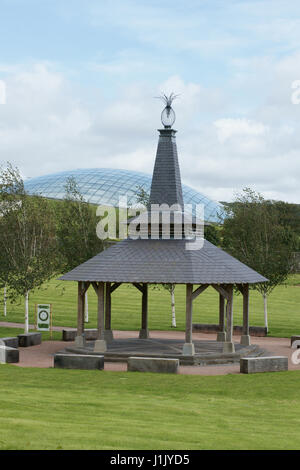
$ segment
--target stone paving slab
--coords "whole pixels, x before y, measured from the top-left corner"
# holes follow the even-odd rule
[[[255,345],[245,346],[240,345],[239,343],[235,344],[235,352],[223,353],[223,343],[215,341],[194,340],[195,355],[191,356],[183,355],[184,339],[175,338],[152,338],[147,339],[129,338],[119,338],[108,344],[107,345],[107,350],[103,353],[106,361],[118,362],[127,361],[130,356],[145,357],[168,358],[179,359],[181,365],[210,364],[217,364],[238,362],[242,356],[247,356],[250,354],[254,356],[261,355],[264,351]],[[72,346],[66,347],[65,351],[78,354],[97,354],[94,350],[94,341],[89,341],[84,347]]]

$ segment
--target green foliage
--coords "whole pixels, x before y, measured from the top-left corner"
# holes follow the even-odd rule
[[[221,242],[220,229],[217,225],[213,224],[209,225],[205,225],[204,230],[204,238],[216,246],[220,246]]]
[[[148,206],[150,198],[150,194],[147,191],[146,192],[142,186],[137,186],[136,195],[136,201],[138,204],[142,204],[146,207]]]
[[[46,281],[52,278],[57,269],[57,264],[56,260],[57,248],[55,232],[55,220],[54,213],[48,201],[38,196],[28,196],[25,191],[22,179],[18,171],[9,164],[6,169],[1,169],[0,176],[0,195],[2,216],[0,218],[0,254],[2,278],[10,287],[9,294],[10,298],[19,295],[23,296],[28,292],[40,287]]]
[[[97,221],[96,212],[96,207],[92,206],[85,202],[83,197],[79,190],[75,178],[69,177],[65,186],[66,194],[64,200],[59,204],[57,212],[57,233],[61,270],[64,272],[70,270],[91,258],[103,250],[103,242],[97,237],[96,230]]]
[[[296,204],[279,201],[272,201],[273,206],[278,210],[279,223],[283,226],[288,227],[295,233],[300,237],[300,204]],[[296,250],[300,249],[299,244]]]
[[[248,188],[245,188],[243,193],[237,196],[235,201],[226,207],[227,217],[224,222],[223,229],[223,248],[242,262],[269,279],[269,282],[261,283],[253,286],[264,294],[270,293],[276,285],[281,284],[285,281],[292,268],[292,254],[295,250],[297,246],[297,237],[289,226],[285,226],[281,225],[279,214],[276,205],[271,201],[266,200],[259,194]]]
[[[8,162],[6,168],[1,166],[0,171],[0,232],[1,236],[0,241],[0,286],[2,287],[8,284],[8,280],[11,268],[10,261],[6,254],[6,250],[1,246],[3,242],[3,238],[7,229],[5,222],[5,217],[7,217],[13,209],[17,208],[24,196],[24,185],[18,169],[12,167],[12,165]]]

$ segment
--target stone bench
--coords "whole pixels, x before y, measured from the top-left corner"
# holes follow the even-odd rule
[[[54,368],[72,369],[93,370],[97,369],[98,370],[103,370],[104,366],[104,356],[95,355],[75,354],[68,354],[58,353],[54,355]]]
[[[76,329],[66,330],[68,329],[63,329],[62,332],[62,340],[65,341],[75,341],[75,339],[77,335],[77,331]],[[86,340],[95,340],[97,339],[98,331],[97,329],[85,329],[84,331]]]
[[[158,358],[138,357],[128,357],[128,371],[150,372],[167,373],[177,373],[179,366],[179,359]]]
[[[42,335],[41,333],[33,332],[32,333],[22,334],[18,335],[19,347],[28,347],[38,345],[40,345],[42,341]]]
[[[19,342],[18,337],[3,337],[5,338],[1,338],[1,340],[4,344],[4,345],[12,348],[16,348],[16,350],[19,346]]]
[[[220,329],[218,324],[209,324],[193,323],[192,328],[193,328],[193,332],[198,333],[196,332],[207,333],[216,333],[220,332]],[[249,332],[250,336],[262,337],[267,336],[268,330],[267,332],[267,328],[258,326],[250,326],[249,328]],[[243,335],[243,327],[239,325],[234,325],[233,330],[233,334],[242,335]]]
[[[271,372],[288,371],[288,357],[284,356],[272,356],[268,357],[258,357],[240,358],[240,373],[248,374],[253,373]]]
[[[300,335],[293,335],[295,336],[291,336],[291,347],[293,347],[294,340],[295,341],[300,341]],[[299,344],[297,347],[298,349],[300,346]]]
[[[7,346],[4,345],[0,343],[0,363],[18,363],[19,361],[19,351],[18,349]]]

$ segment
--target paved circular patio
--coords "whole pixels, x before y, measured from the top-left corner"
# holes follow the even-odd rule
[[[53,355],[57,352],[70,346],[75,343],[68,343],[61,341],[45,341],[41,345],[28,348],[20,348],[20,362],[14,365],[21,367],[37,367],[46,368],[53,367]],[[283,355],[289,357],[289,370],[300,370],[300,365],[292,364],[290,359],[293,351],[290,347],[290,338],[253,337],[252,342],[265,350],[267,355]],[[239,363],[234,364],[211,365],[201,366],[180,366],[179,374],[205,375],[218,375],[235,374],[239,373]],[[172,331],[153,331],[150,338],[157,339],[180,339],[184,340],[184,332]],[[105,362],[105,370],[114,371],[126,371],[127,367],[126,363],[114,362]],[[114,331],[114,337],[120,339],[137,338],[139,332],[131,331]],[[192,336],[197,340],[209,341],[213,340],[214,335],[196,333]],[[234,336],[234,342],[239,342],[239,336]]]

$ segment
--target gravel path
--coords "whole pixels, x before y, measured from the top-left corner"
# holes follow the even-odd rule
[[[46,368],[53,367],[53,354],[58,351],[63,349],[67,346],[71,346],[72,342],[54,341],[45,341],[40,345],[27,348],[20,348],[20,362],[14,365],[21,367],[37,367]],[[300,370],[300,365],[296,365],[292,364],[290,358],[293,351],[290,347],[290,338],[259,337],[253,337],[252,342],[264,349],[271,355],[281,355],[288,356],[289,360],[289,370]],[[214,375],[239,374],[239,364],[229,364],[227,365],[193,366],[180,366],[179,374],[200,375]],[[151,338],[184,339],[184,332],[174,331],[150,331]],[[114,330],[114,338],[134,338],[138,337],[138,331],[120,331]],[[128,366],[124,363],[105,363],[105,370],[116,371],[126,371]],[[194,333],[192,337],[196,340],[212,340],[215,336],[211,334]],[[239,342],[239,336],[234,336],[234,341]],[[1,326],[5,322],[0,322]],[[56,327],[62,330],[62,327]]]

